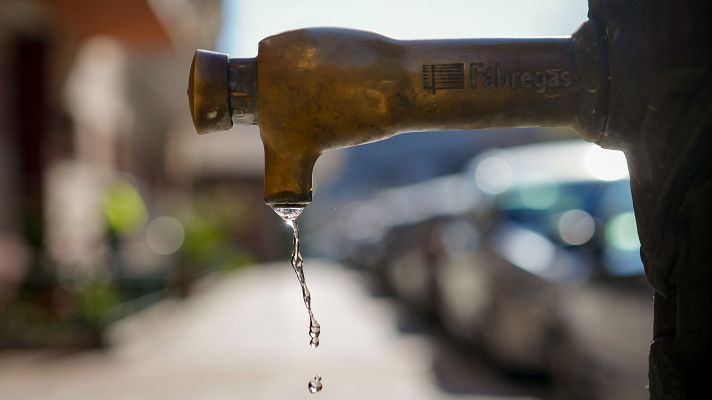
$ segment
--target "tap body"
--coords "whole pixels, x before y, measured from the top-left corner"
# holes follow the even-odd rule
[[[198,51],[193,63],[190,83],[191,111],[199,133],[228,129],[234,123],[258,124],[265,151],[265,201],[272,205],[305,205],[312,200],[312,170],[317,159],[325,151],[384,139],[403,132],[538,126],[572,126],[589,140],[598,140],[605,124],[605,95],[607,80],[604,43],[598,26],[589,21],[571,37],[555,38],[437,40],[399,41],[369,32],[329,28],[305,29],[283,33],[261,40],[256,59],[228,59],[226,55]]]

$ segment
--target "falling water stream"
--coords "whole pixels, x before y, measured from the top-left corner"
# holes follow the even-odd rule
[[[304,208],[302,207],[273,207],[274,210],[284,221],[288,225],[292,228],[293,236],[293,252],[291,258],[291,264],[301,287],[304,302],[309,318],[309,325],[310,347],[315,348],[319,347],[320,326],[314,315],[311,305],[311,295],[306,283],[303,267],[303,258],[300,251],[299,230],[297,220]],[[308,386],[310,393],[317,393],[322,389],[321,376],[316,374],[313,379],[309,381]]]

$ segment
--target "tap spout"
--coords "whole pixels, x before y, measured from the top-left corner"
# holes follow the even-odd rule
[[[233,124],[258,124],[265,151],[265,201],[271,205],[309,203],[312,198],[312,169],[319,155],[328,150],[381,140],[403,132],[538,126],[572,126],[588,140],[598,140],[603,133],[606,120],[607,69],[604,37],[596,21],[588,21],[572,37],[507,39],[426,40],[401,41],[368,32],[329,28],[302,29],[268,37],[260,42],[258,56],[253,59],[231,59],[211,53],[198,51],[193,63],[190,94],[193,119],[199,133],[229,128]]]

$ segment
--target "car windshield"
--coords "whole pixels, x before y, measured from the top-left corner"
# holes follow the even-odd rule
[[[518,186],[503,193],[496,198],[495,205],[505,222],[513,223],[538,233],[569,250],[585,248],[594,254],[600,254],[603,266],[608,273],[615,276],[628,276],[642,273],[643,269],[639,254],[639,244],[628,180],[612,181],[594,181],[561,183],[552,181]]]

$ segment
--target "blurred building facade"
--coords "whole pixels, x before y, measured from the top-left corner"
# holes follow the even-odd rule
[[[15,345],[92,343],[100,341],[101,327],[107,322],[150,301],[156,293],[188,294],[190,283],[202,270],[216,264],[238,265],[254,258],[263,259],[273,256],[276,248],[265,245],[263,228],[250,233],[244,226],[261,225],[260,215],[248,210],[261,203],[261,171],[214,169],[202,165],[214,158],[210,149],[190,151],[194,134],[186,104],[185,84],[192,54],[196,48],[213,48],[221,28],[221,2],[206,0],[129,0],[118,2],[98,2],[90,0],[5,0],[0,5],[0,186],[0,315],[0,345]]]

